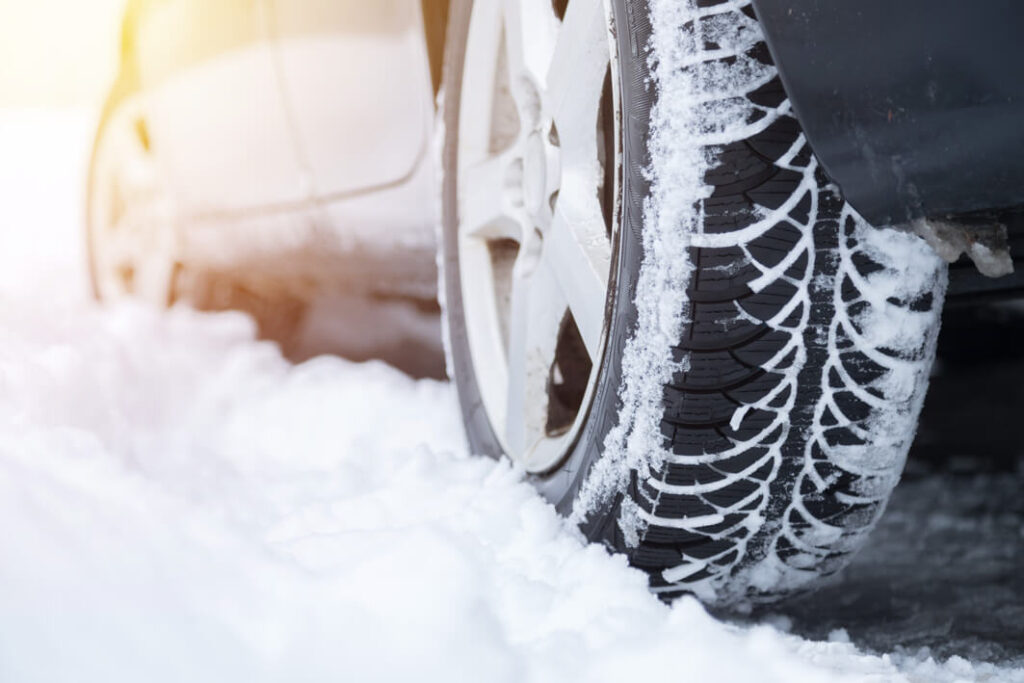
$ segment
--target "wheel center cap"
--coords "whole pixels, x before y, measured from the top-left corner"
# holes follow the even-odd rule
[[[541,216],[547,201],[548,173],[548,154],[544,142],[540,133],[535,132],[527,140],[525,152],[523,182],[523,198],[527,209],[535,218]]]

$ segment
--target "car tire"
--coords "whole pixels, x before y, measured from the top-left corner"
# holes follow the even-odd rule
[[[490,152],[500,123],[493,104],[519,87],[511,73],[527,62],[508,49],[518,41],[515,21],[552,6],[559,31],[576,36],[585,1],[508,0],[497,40],[474,33],[493,30],[492,3],[452,2],[445,68],[441,280],[449,365],[473,453],[512,459],[544,496],[595,540],[649,573],[652,590],[667,598],[690,592],[715,605],[771,600],[801,590],[844,566],[878,519],[902,471],[924,397],[936,342],[946,282],[945,266],[919,239],[902,231],[872,228],[849,206],[819,166],[792,111],[749,2],[733,0],[612,0],[608,3],[609,69],[616,95],[612,153],[602,157],[615,186],[609,232],[610,262],[605,300],[586,304],[603,312],[600,336],[577,319],[573,294],[553,306],[530,293],[540,310],[524,316],[516,310],[517,287],[539,289],[557,298],[557,286],[528,284],[540,269],[520,262],[543,260],[555,233],[518,209],[538,180],[520,180],[537,161],[509,162],[499,185],[508,214],[479,230],[476,218],[489,163],[470,156],[484,147],[462,138],[481,134],[474,101],[490,114]],[[591,363],[586,387],[570,392],[577,411],[572,426],[549,430],[560,381],[571,375],[582,337]],[[554,137],[543,114],[537,131],[560,149],[562,186],[550,196],[556,216],[576,176],[564,131],[588,130],[592,119],[560,124]],[[539,319],[554,331],[520,353],[518,325],[532,326]],[[593,43],[575,54],[572,79],[586,81]],[[491,79],[473,71],[490,59],[481,46],[501,44]],[[547,375],[519,361],[538,350],[552,361]],[[551,282],[581,270],[550,257]],[[554,65],[538,90],[541,102],[560,99],[543,89],[558,81]],[[542,458],[534,458],[546,441],[559,444]],[[494,90],[475,97],[469,88],[482,83]],[[518,435],[531,420],[536,425],[529,440]],[[534,43],[542,42],[543,26],[530,35]],[[521,126],[527,107],[515,101]],[[562,290],[578,287],[570,277]],[[531,381],[542,389],[522,391]]]

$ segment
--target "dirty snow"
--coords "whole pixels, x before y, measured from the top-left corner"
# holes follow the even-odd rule
[[[690,599],[668,607],[648,595],[643,576],[597,547],[589,547],[507,466],[468,456],[463,442],[453,392],[445,383],[412,380],[385,365],[321,358],[293,367],[271,345],[254,341],[254,325],[240,314],[205,315],[182,309],[164,313],[132,305],[98,308],[86,298],[78,205],[91,116],[27,111],[0,115],[0,326],[0,681],[190,681],[379,680],[510,681],[682,679],[784,681],[1024,681],[1024,672],[954,658],[938,662],[925,655],[876,656],[863,653],[837,630],[827,642],[808,641],[778,629],[782,619],[751,626],[719,622]]]

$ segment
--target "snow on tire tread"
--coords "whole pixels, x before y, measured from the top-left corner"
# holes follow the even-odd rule
[[[578,519],[621,494],[619,527],[633,563],[651,572],[653,590],[669,595],[690,591],[713,603],[771,598],[841,569],[874,525],[900,475],[914,433],[934,352],[945,285],[945,267],[923,242],[910,234],[870,227],[844,201],[822,172],[792,112],[749,2],[651,0],[649,64],[658,99],[652,112],[650,150],[651,195],[645,207],[644,260],[637,289],[638,323],[624,355],[621,420],[605,441],[605,454],[588,477],[575,512]]]

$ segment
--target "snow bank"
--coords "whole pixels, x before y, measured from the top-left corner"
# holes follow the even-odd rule
[[[0,300],[0,681],[238,681],[329,680],[509,681],[732,680],[1024,681],[1024,673],[966,662],[865,655],[848,642],[808,642],[767,625],[744,627],[716,621],[689,598],[667,607],[648,594],[645,577],[597,547],[590,547],[507,466],[468,456],[453,393],[446,384],[411,380],[386,366],[323,358],[293,367],[270,344],[255,342],[252,322],[238,314],[203,315],[185,309],[162,313],[130,305],[97,309],[84,296],[74,209],[84,126],[46,118],[0,116],[0,200],[5,211]]]
[[[647,594],[645,577],[595,546],[588,547],[509,467],[466,454],[453,394],[445,384],[413,381],[380,364],[356,365],[330,358],[290,367],[271,345],[253,342],[253,327],[242,315],[201,315],[183,309],[164,314],[129,306],[108,310],[68,310],[45,316],[28,301],[5,314],[10,331],[0,346],[0,512],[5,536],[0,552],[0,680],[428,680],[643,680],[677,672],[695,680],[819,681],[854,674],[901,681],[900,666],[927,667],[929,680],[977,679],[989,670],[960,662],[941,665],[863,656],[849,643],[810,643],[763,625],[747,630],[714,621],[691,599],[668,608]]]

